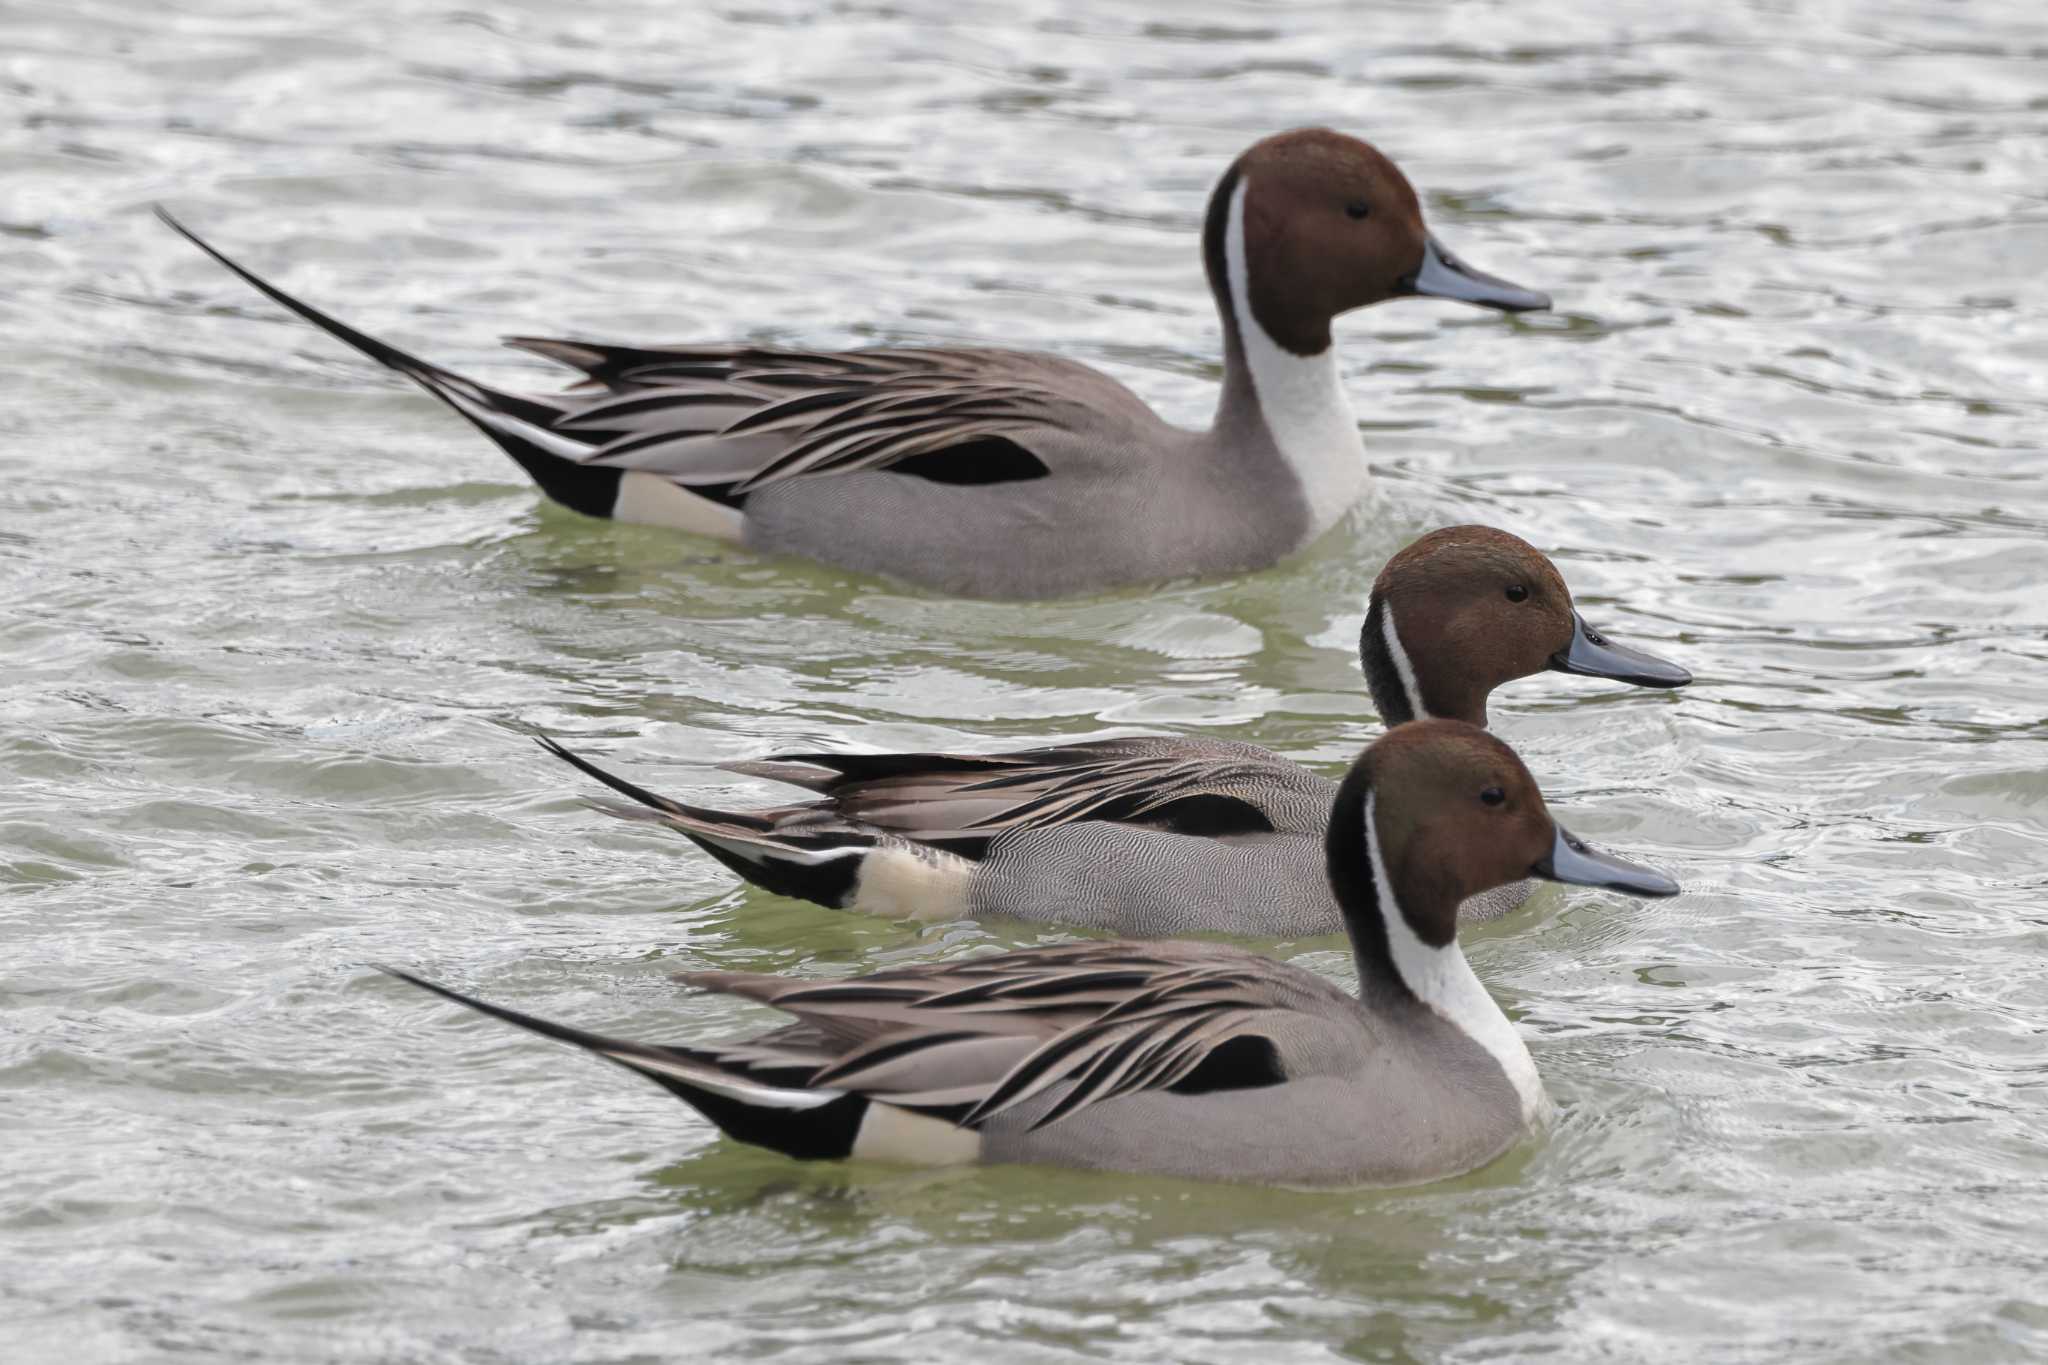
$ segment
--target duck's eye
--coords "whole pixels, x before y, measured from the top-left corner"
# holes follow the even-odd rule
[[[1363,200],[1356,200],[1346,204],[1345,211],[1348,217],[1354,220],[1362,220],[1368,217],[1370,212],[1370,206],[1368,202]]]
[[[1492,786],[1483,790],[1480,795],[1481,802],[1488,806],[1495,807],[1505,804],[1506,796],[1504,790],[1499,786]]]
[[[1526,600],[1528,596],[1528,589],[1523,584],[1510,584],[1505,590],[1506,599],[1513,603],[1520,603]]]

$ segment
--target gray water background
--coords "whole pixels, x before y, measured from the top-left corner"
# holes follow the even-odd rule
[[[1107,6],[1075,3],[144,4],[10,2],[0,10],[0,1354],[10,1361],[1996,1360],[2048,1353],[2048,800],[2043,425],[2048,395],[2048,15],[2031,2]],[[1539,677],[1500,695],[1494,717],[1580,832],[1680,874],[1679,901],[1554,893],[1471,938],[1471,959],[1527,1035],[1561,1113],[1550,1136],[1472,1178],[1413,1191],[1316,1196],[1045,1172],[802,1166],[732,1143],[644,1082],[407,991],[364,964],[408,963],[509,1004],[632,1036],[686,1040],[766,1021],[759,1008],[674,990],[666,974],[707,965],[832,975],[1054,937],[1007,925],[875,923],[748,891],[682,842],[603,821],[526,733],[545,728],[674,795],[745,802],[774,791],[703,766],[783,747],[964,747],[1164,729],[1256,740],[1332,773],[1376,730],[1349,652],[1377,564],[1421,529],[1466,519],[1512,528],[1554,554],[1593,620],[1688,663],[1700,681],[1676,697]],[[1219,346],[1194,241],[1209,184],[1253,137],[1311,121],[1371,136],[1409,169],[1442,236],[1479,265],[1555,292],[1557,312],[1514,319],[1411,301],[1346,318],[1338,334],[1380,495],[1303,558],[1263,575],[1036,606],[981,606],[558,511],[446,410],[259,299],[148,218],[160,200],[256,267],[368,329],[486,379],[546,386],[556,373],[494,345],[520,330],[648,341],[957,342],[1046,347],[1105,366],[1179,421],[1207,418]],[[1327,940],[1274,948],[1342,980],[1344,952]]]

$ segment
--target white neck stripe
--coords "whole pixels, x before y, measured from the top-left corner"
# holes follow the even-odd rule
[[[1369,793],[1364,807],[1364,834],[1382,922],[1395,972],[1422,1004],[1485,1049],[1495,1059],[1521,1098],[1524,1121],[1533,1121],[1546,1103],[1540,1075],[1518,1031],[1478,980],[1455,940],[1439,948],[1424,943],[1409,926],[1396,901],[1380,850],[1375,815],[1377,793]]]
[[[1357,499],[1365,487],[1367,472],[1358,426],[1336,367],[1334,345],[1313,356],[1297,356],[1274,341],[1258,323],[1249,300],[1244,218],[1248,178],[1240,176],[1228,213],[1225,246],[1227,285],[1243,352],[1263,420],[1280,454],[1300,482],[1308,505],[1310,526],[1304,544],[1335,524]]]
[[[1420,721],[1431,718],[1423,703],[1422,696],[1412,663],[1399,638],[1392,607],[1383,600],[1381,633],[1414,720]]]

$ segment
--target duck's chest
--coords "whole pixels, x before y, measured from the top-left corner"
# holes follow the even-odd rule
[[[1280,460],[1298,484],[1307,512],[1306,540],[1316,538],[1336,523],[1363,493],[1369,479],[1357,422],[1330,351],[1309,358],[1291,355],[1253,330],[1247,340],[1248,366],[1251,370],[1261,418]]]

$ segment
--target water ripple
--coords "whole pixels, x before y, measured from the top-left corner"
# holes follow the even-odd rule
[[[1064,1],[425,11],[384,1],[160,13],[98,2],[0,13],[0,85],[20,114],[0,130],[0,359],[20,398],[1,407],[0,762],[0,1082],[10,1119],[0,1303],[20,1358],[612,1361],[710,1357],[1074,1359],[2021,1359],[2048,1351],[2043,1277],[2048,781],[2041,776],[2048,201],[2041,188],[2043,18],[2013,0],[1866,8],[1603,5],[1262,8],[1199,0],[1167,21]],[[781,746],[959,747],[1178,727],[1260,741],[1333,772],[1375,728],[1351,651],[1376,564],[1414,532],[1451,519],[1496,522],[1550,548],[1597,619],[1684,659],[1701,681],[1682,696],[1620,695],[1547,676],[1508,689],[1495,715],[1579,828],[1677,869],[1689,894],[1658,906],[1556,892],[1472,938],[1471,957],[1529,1034],[1560,1110],[1548,1138],[1469,1178],[1421,1190],[1320,1197],[1027,1171],[815,1170],[723,1142],[667,1097],[375,978],[366,961],[413,962],[539,1012],[658,1039],[731,1032],[762,1011],[672,989],[669,972],[709,965],[827,975],[1047,938],[1016,926],[875,924],[746,891],[681,843],[593,817],[532,731],[569,735],[677,796],[749,800],[774,790],[712,766]],[[157,200],[343,316],[482,377],[548,383],[550,370],[497,348],[504,331],[831,344],[940,340],[1051,348],[1104,365],[1182,422],[1207,417],[1218,346],[1193,242],[1207,185],[1252,136],[1313,119],[1369,134],[1411,167],[1438,229],[1476,262],[1554,290],[1559,311],[1513,321],[1402,303],[1339,326],[1381,498],[1299,561],[1254,578],[996,610],[556,512],[446,412],[260,303],[147,217]],[[1280,947],[1339,980],[1347,961],[1326,943]]]

